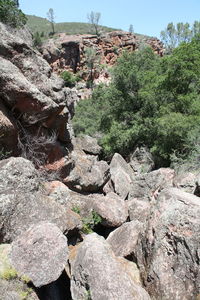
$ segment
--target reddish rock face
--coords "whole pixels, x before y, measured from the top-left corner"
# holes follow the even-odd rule
[[[141,42],[150,45],[155,53],[162,56],[164,51],[162,42],[156,38],[135,36],[135,35],[128,32],[118,31],[107,33],[98,38],[94,35],[67,35],[64,33],[60,33],[58,39],[50,40],[44,45],[42,50],[43,56],[51,65],[54,71],[60,72],[64,69],[68,69],[74,72],[79,71],[85,71],[85,60],[84,53],[86,48],[89,47],[96,49],[96,53],[100,55],[100,63],[109,66],[114,65],[117,59],[124,50],[131,51],[135,51],[140,46]],[[105,72],[105,77],[108,74]]]

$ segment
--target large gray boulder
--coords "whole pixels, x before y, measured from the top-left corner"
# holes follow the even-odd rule
[[[137,244],[139,236],[139,235],[143,230],[143,224],[137,221],[133,221],[125,223],[115,230],[108,235],[107,242],[110,244],[112,249],[116,256],[119,256],[126,257],[131,255],[134,254],[135,248]]]
[[[33,283],[37,288],[41,286],[46,285],[58,279],[64,269],[68,256],[68,250],[67,239],[62,233],[57,226],[51,223],[47,222],[41,222],[36,225],[31,226],[28,230],[14,240],[12,244],[10,255],[11,263],[20,274],[28,277]]]
[[[71,171],[69,175],[63,180],[66,185],[70,188],[77,191],[92,192],[97,192],[101,191],[104,184],[108,181],[109,177],[109,168],[108,164],[104,161],[98,161],[95,156],[86,155],[82,150],[76,150],[71,153],[71,158],[74,163],[74,167]]]
[[[134,173],[132,169],[120,154],[116,153],[115,153],[111,161],[110,166],[111,180],[113,184],[114,188],[114,190],[118,195],[124,199],[126,199],[130,191],[132,181],[133,181],[135,177]]]
[[[37,224],[38,222],[47,220],[56,224],[64,233],[75,228],[81,228],[81,222],[79,216],[68,210],[67,210],[48,196],[44,195],[42,185],[42,179],[30,161],[22,158],[13,158],[14,157],[0,161],[0,242],[9,242],[11,241],[24,231],[28,229],[32,224]]]
[[[162,191],[152,208],[147,230],[141,235],[136,248],[135,255],[137,259],[137,263],[141,272],[142,279],[151,296],[156,299],[177,300],[181,299],[188,300],[196,299],[197,295],[200,294],[200,274],[199,261],[200,251],[199,247],[200,235],[200,203],[199,198],[195,196],[175,188],[170,188]]]
[[[78,248],[74,259],[70,260],[71,268],[71,288],[72,298],[75,300],[83,300],[88,298],[98,300],[106,299],[109,300],[119,299],[134,300],[134,299],[141,300],[151,299],[150,298],[146,291],[137,283],[133,279],[125,269],[117,258],[116,258],[109,245],[103,238],[94,233],[87,236],[82,244]]]
[[[116,194],[112,192],[110,193],[109,193],[105,196],[101,196],[91,197],[91,206],[95,212],[96,211],[103,219],[102,223],[104,226],[111,227],[116,227],[120,226],[125,222],[126,222],[128,215],[128,209],[125,201],[122,199]]]

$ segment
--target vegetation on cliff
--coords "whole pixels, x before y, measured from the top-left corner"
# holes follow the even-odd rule
[[[6,23],[7,24],[13,27],[19,27],[25,25],[27,20],[25,15],[18,7],[18,1],[6,0],[0,0],[0,22]]]
[[[158,159],[158,164],[167,165],[170,163],[171,155],[175,153],[180,156],[186,157],[194,150],[194,141],[196,141],[200,118],[199,90],[200,86],[200,40],[198,36],[190,42],[184,42],[172,52],[172,54],[161,58],[154,54],[150,48],[146,47],[137,52],[130,53],[126,53],[120,58],[113,70],[112,82],[109,87],[101,86],[95,89],[91,98],[78,104],[74,121],[74,126],[76,134],[84,133],[92,135],[97,135],[101,136],[101,143],[107,156],[111,156],[114,152],[118,152],[123,155],[127,155],[132,152],[136,145],[147,145]]]

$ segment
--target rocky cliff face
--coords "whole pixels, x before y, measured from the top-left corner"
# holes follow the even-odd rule
[[[130,51],[134,51],[139,48],[140,44],[145,44],[150,45],[155,53],[162,56],[164,51],[162,42],[155,38],[152,38],[136,36],[130,33],[121,31],[113,31],[115,32],[108,33],[97,38],[96,36],[92,35],[76,35],[74,36],[63,33],[59,34],[59,38],[52,39],[45,43],[42,48],[43,57],[50,63],[54,71],[58,72],[64,69],[68,69],[75,72],[80,71],[84,71],[85,65],[85,49],[88,47],[95,49],[96,53],[100,58],[100,64],[107,66],[112,66],[124,50]],[[95,75],[98,77],[99,73]],[[106,71],[104,75],[106,77]]]
[[[75,93],[63,87],[63,81],[54,74],[51,67],[31,45],[31,41],[27,42],[0,23],[0,155],[0,298],[6,300],[67,300],[100,300],[104,299],[111,300],[150,300],[197,300],[200,296],[200,250],[199,246],[200,236],[200,204],[196,189],[199,178],[198,173],[176,175],[173,169],[168,168],[154,169],[153,159],[146,148],[138,149],[131,155],[129,163],[116,152],[109,164],[99,159],[101,149],[94,138],[88,137],[75,138],[71,135],[70,120],[73,114],[73,104],[77,99]],[[128,40],[127,47],[133,47],[132,41]]]

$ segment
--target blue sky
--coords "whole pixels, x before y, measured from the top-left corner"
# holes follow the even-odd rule
[[[130,24],[133,24],[134,32],[160,37],[160,31],[164,29],[169,22],[187,22],[192,23],[196,20],[200,21],[200,0],[122,0],[84,0],[86,1],[78,0],[36,0],[32,1],[28,0],[19,0],[21,9],[27,14],[36,15],[42,17],[46,17],[46,14],[49,8],[53,8],[56,16],[55,22],[87,22],[87,14],[92,11],[99,12],[101,13],[101,17],[100,24],[106,26],[123,29],[128,31]]]

